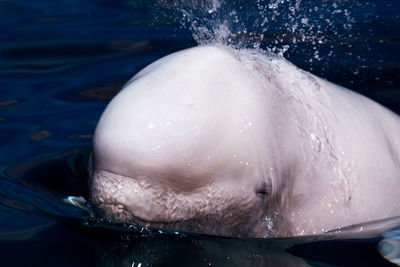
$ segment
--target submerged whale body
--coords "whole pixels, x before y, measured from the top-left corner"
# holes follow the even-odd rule
[[[102,115],[95,131],[90,186],[90,200],[101,214],[110,221],[216,235],[239,237],[274,237],[319,234],[341,227],[400,215],[400,203],[397,199],[400,187],[399,164],[400,138],[400,120],[395,114],[367,98],[301,70],[281,57],[266,54],[257,50],[236,50],[228,47],[202,46],[181,51],[167,56],[149,65],[133,77],[110,103]]]

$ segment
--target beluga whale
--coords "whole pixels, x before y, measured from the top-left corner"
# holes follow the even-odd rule
[[[254,49],[236,49],[221,45],[203,45],[174,53],[157,60],[136,74],[110,102],[100,118],[93,137],[93,152],[90,170],[90,201],[102,217],[111,222],[230,237],[282,237],[321,234],[346,226],[400,215],[399,191],[400,187],[400,119],[396,114],[365,97],[300,69],[282,57]]]

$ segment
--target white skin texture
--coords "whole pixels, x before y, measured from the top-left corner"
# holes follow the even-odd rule
[[[299,69],[284,59],[253,50],[236,50],[225,47],[204,46],[181,51],[162,58],[139,72],[108,105],[97,126],[94,137],[93,167],[90,180],[91,201],[102,215],[111,221],[208,234],[238,237],[269,237],[318,234],[341,227],[400,215],[399,188],[400,120],[395,114],[364,97]]]

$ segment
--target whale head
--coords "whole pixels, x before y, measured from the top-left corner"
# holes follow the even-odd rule
[[[231,236],[270,236],[278,215],[269,208],[281,186],[275,167],[279,151],[271,127],[271,110],[267,109],[273,100],[258,77],[227,48],[205,46],[184,50],[165,57],[151,64],[134,76],[109,104],[102,115],[94,134],[93,166],[90,182],[90,200],[101,214],[110,221],[207,234]]]

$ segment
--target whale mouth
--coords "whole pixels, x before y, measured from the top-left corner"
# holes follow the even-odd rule
[[[96,208],[100,216],[105,219],[106,222],[113,224],[121,224],[125,227],[133,226],[151,228],[161,230],[175,231],[199,234],[217,236],[221,236],[239,238],[245,238],[254,237],[253,229],[249,229],[248,226],[241,224],[235,225],[235,223],[219,219],[217,215],[213,216],[212,214],[199,218],[193,218],[170,221],[152,221],[146,220],[134,215],[132,212],[125,210],[121,210],[121,205],[108,203],[103,203]],[[116,210],[117,208],[118,212],[112,212]]]
[[[133,213],[123,208],[121,204],[107,203],[103,203],[100,205],[98,205],[96,209],[98,213],[110,223],[119,223],[137,226],[171,230],[180,231],[195,232],[199,233],[199,231],[205,233],[208,231],[204,231],[205,226],[212,224],[211,221],[215,221],[215,218],[212,220],[204,218],[200,219],[185,219],[169,221],[152,221],[143,219],[137,216]]]
[[[173,221],[164,222],[160,221],[149,221],[138,218],[140,217],[133,216],[132,219],[131,223],[133,223],[143,227],[160,229],[164,229],[174,231],[196,232],[197,233],[208,234],[208,230],[204,229],[205,224],[201,223],[202,220],[190,219],[179,220]]]

